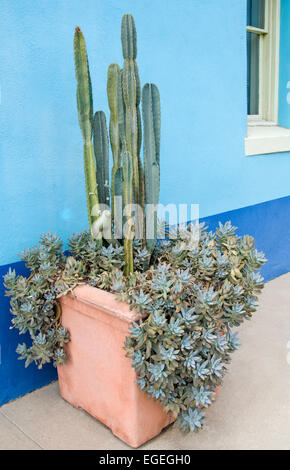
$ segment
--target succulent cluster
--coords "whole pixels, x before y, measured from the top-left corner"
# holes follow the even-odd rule
[[[63,345],[69,341],[68,331],[61,327],[61,310],[58,301],[59,292],[55,284],[62,274],[65,264],[65,257],[62,250],[62,243],[56,235],[48,234],[41,236],[39,246],[23,252],[20,256],[21,260],[25,262],[30,271],[30,277],[18,276],[10,268],[4,279],[4,284],[7,290],[7,295],[11,296],[12,328],[18,328],[20,335],[29,332],[31,339],[31,345],[19,344],[16,350],[21,359],[25,359],[25,367],[34,361],[40,369],[46,363],[53,361],[55,365],[64,364],[66,357]]]
[[[127,275],[133,272],[133,237],[137,238],[152,252],[157,239],[156,224],[153,219],[152,237],[146,242],[146,208],[148,204],[157,205],[159,198],[160,176],[160,100],[158,88],[154,84],[146,83],[141,91],[141,84],[136,60],[137,52],[137,36],[134,19],[129,13],[122,18],[121,37],[124,62],[122,70],[115,62],[108,67],[107,92],[110,113],[109,134],[113,160],[111,179],[111,186],[109,182],[109,142],[105,115],[103,111],[93,112],[92,86],[84,36],[79,27],[75,29],[74,44],[75,67],[77,83],[77,102],[79,121],[84,141],[84,163],[88,214],[91,236],[102,245],[103,239],[111,241],[113,237],[123,239],[124,251],[124,270]],[[140,110],[141,96],[142,100],[143,134],[143,151],[144,169],[141,161],[142,123]]]
[[[263,254],[256,251],[253,238],[249,236],[239,237],[229,222],[212,232],[207,231],[203,225],[176,229],[156,244],[152,254],[135,239],[133,245],[135,271],[129,277],[124,274],[124,247],[121,243],[106,247],[91,239],[89,231],[74,235],[69,242],[69,253],[64,255],[59,238],[53,235],[42,236],[38,247],[23,253],[21,257],[31,271],[29,278],[18,276],[11,270],[5,277],[5,285],[11,298],[11,311],[13,315],[13,325],[22,333],[29,331],[32,341],[30,349],[24,343],[17,348],[21,358],[28,364],[34,360],[39,366],[52,360],[56,364],[62,364],[65,360],[64,343],[69,340],[68,332],[61,327],[58,299],[79,284],[86,283],[114,293],[117,298],[143,314],[139,323],[132,326],[130,337],[126,338],[125,348],[136,371],[140,388],[163,404],[165,410],[177,418],[177,423],[185,432],[198,430],[204,422],[204,411],[214,400],[216,387],[221,384],[232,353],[238,347],[239,341],[232,329],[251,317],[257,308],[257,297],[263,286],[263,279],[257,271],[266,260]],[[194,246],[184,242],[193,231],[198,234]]]
[[[136,371],[140,388],[162,403],[166,411],[175,417],[180,428],[185,432],[196,431],[202,426],[204,419],[204,410],[214,401],[216,388],[221,384],[232,353],[239,345],[237,333],[232,331],[232,327],[237,327],[246,319],[250,319],[257,306],[257,297],[263,286],[263,279],[257,271],[266,260],[263,254],[255,251],[253,238],[248,236],[242,238],[235,235],[235,229],[229,222],[218,228],[215,233],[207,232],[201,227],[199,243],[197,249],[187,250],[183,242],[184,238],[180,232],[176,240],[161,242],[158,246],[158,262],[142,275],[137,288],[130,289],[125,299],[133,307],[144,314],[145,318],[131,328],[131,336],[126,339],[127,354],[132,360],[132,364]]]

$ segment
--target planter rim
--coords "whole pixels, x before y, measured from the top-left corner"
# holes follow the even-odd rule
[[[130,310],[129,305],[126,303],[117,300],[114,294],[99,288],[91,286],[87,284],[77,286],[72,292],[60,298],[62,304],[71,304],[71,300],[86,304],[94,309],[97,309],[112,316],[120,319],[128,323],[136,322],[144,316],[134,309]]]

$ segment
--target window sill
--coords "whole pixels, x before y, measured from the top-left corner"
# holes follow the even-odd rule
[[[250,125],[248,128],[248,135],[245,139],[245,153],[247,156],[265,154],[290,151],[290,129],[278,126],[268,125],[255,125],[257,126]]]

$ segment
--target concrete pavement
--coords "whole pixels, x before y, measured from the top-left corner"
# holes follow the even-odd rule
[[[233,354],[233,359],[217,400],[208,410],[206,423],[202,431],[197,434],[182,435],[174,426],[170,426],[157,437],[141,447],[144,449],[160,450],[215,449],[290,449],[290,272],[267,283],[261,297],[258,311],[250,322],[246,322],[240,329],[241,348]],[[57,382],[33,392],[0,408],[0,449],[80,449],[125,450],[130,448],[113,435],[110,430],[83,411],[72,407],[59,396]]]

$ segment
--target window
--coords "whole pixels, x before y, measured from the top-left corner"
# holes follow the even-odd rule
[[[280,0],[247,0],[247,83],[249,124],[277,124],[278,118],[278,90],[279,68],[279,36],[280,14]]]
[[[272,153],[290,151],[290,130],[279,126],[278,123],[278,95],[279,73],[279,53],[280,31],[280,0],[247,0],[247,93],[248,115],[248,133],[245,139],[245,151],[246,155],[255,155]]]

